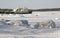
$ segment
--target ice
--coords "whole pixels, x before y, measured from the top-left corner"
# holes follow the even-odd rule
[[[18,26],[10,25],[3,23],[1,23],[0,28],[0,38],[59,38],[60,36],[59,37],[60,33],[60,26],[58,25],[56,25],[56,28],[48,29],[50,28],[40,28],[36,29],[38,28],[34,29],[30,28],[31,27]],[[58,21],[58,23],[59,23],[59,22]],[[33,22],[33,24],[34,24],[34,23]]]
[[[41,13],[40,15],[36,16],[33,14],[28,16],[27,14],[24,18],[23,17],[21,17],[18,15],[16,16],[16,18],[15,18],[15,16],[12,15],[12,16],[11,15],[9,16],[8,14],[8,18],[7,15],[6,16],[4,15],[4,16],[0,17],[0,19],[5,18],[5,20],[7,19],[10,20],[11,19],[11,21],[2,21],[2,20],[0,20],[0,38],[60,38],[60,19],[57,19],[57,18],[60,18],[60,12],[55,14],[55,15],[51,15],[52,12],[51,13],[45,12],[45,13]],[[56,24],[56,28],[52,28],[50,29],[50,28],[31,28],[31,27],[27,27],[26,24],[21,24],[25,26],[21,26],[21,25],[19,25],[18,23],[17,24],[15,24],[13,22],[15,22],[15,21],[13,21],[15,19],[21,20],[22,19],[22,20],[28,20],[29,21],[29,25],[28,26],[30,25],[35,25],[37,21],[38,22],[38,21],[46,21],[46,19],[49,19],[50,20],[50,19],[53,19],[55,21]],[[55,12],[53,12],[54,14]],[[42,15],[44,15],[42,16]],[[39,17],[41,17],[39,18]],[[38,13],[39,14],[39,13]],[[57,15],[56,15],[57,14]],[[5,16],[5,17],[4,17]],[[11,16],[11,17],[10,16]],[[19,17],[18,16],[19,16]],[[35,18],[36,17],[36,18]],[[45,20],[44,20],[45,19]],[[33,26],[32,27],[33,27]]]

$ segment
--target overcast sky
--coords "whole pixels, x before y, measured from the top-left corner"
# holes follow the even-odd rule
[[[22,7],[35,8],[60,8],[60,0],[0,0],[0,8],[13,8]]]

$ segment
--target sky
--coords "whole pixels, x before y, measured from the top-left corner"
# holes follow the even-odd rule
[[[25,7],[33,9],[38,9],[51,8],[60,8],[60,0],[0,0],[0,8],[14,8]]]

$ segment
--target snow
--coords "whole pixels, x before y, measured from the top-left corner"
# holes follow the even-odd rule
[[[7,15],[1,16],[0,19],[4,18],[6,20],[6,19],[9,19],[10,20],[18,19],[19,20],[21,19],[23,20],[24,19],[24,20],[28,20],[29,21],[29,24],[33,24],[33,25],[35,24],[34,22],[37,22],[43,20],[46,21],[46,19],[49,19],[50,20],[50,19],[53,19],[56,22],[56,28],[51,28],[51,29],[50,28],[37,28],[35,29],[35,28],[26,27],[26,26],[19,26],[19,25],[7,25],[7,24],[1,22],[1,20],[0,20],[0,38],[60,38],[60,19],[59,18],[60,18],[60,11],[58,11],[58,13],[54,12],[52,12],[57,14],[51,15],[52,13],[48,13],[48,12],[44,13],[42,11],[40,15],[37,16],[34,16],[37,14],[34,15],[33,14],[31,15],[31,14],[30,15],[27,15],[25,16],[25,15],[23,15],[24,17],[20,17],[20,15],[16,15],[16,18],[15,18],[15,16],[11,15],[10,16],[8,15],[8,18]],[[11,23],[12,21],[9,22],[6,22],[6,23]],[[33,26],[30,26],[33,27]],[[44,15],[42,16],[42,15]],[[4,17],[4,16],[6,16]],[[12,16],[10,17],[10,16]],[[35,18],[35,17],[37,17]],[[39,17],[41,17],[39,18]],[[22,15],[21,15],[22,16]]]
[[[56,28],[48,29],[50,28],[41,28],[35,29],[29,28],[22,26],[20,26],[8,25],[1,23],[0,28],[0,38],[60,38],[60,26],[58,25],[56,25]],[[3,24],[3,25],[2,26],[2,24]]]

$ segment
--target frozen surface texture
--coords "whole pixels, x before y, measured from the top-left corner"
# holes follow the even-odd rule
[[[41,12],[41,13],[40,12],[33,12],[33,14],[28,14],[28,15],[25,15],[23,14],[23,15],[15,15],[14,17],[13,15],[4,15],[2,16],[0,15],[1,17],[0,17],[1,20],[3,18],[12,20],[12,21],[9,21],[9,22],[2,21],[0,20],[0,38],[60,38],[60,11],[52,11],[52,12]],[[18,23],[16,23],[16,21],[15,22],[16,24],[13,23],[14,18],[15,20],[18,19],[21,20],[22,19],[23,20],[24,17],[24,20],[29,20],[29,23],[31,25],[32,23],[33,25],[37,23],[34,23],[34,22],[38,22],[38,21],[46,21],[46,19],[49,19],[49,20],[51,19],[54,20],[56,24],[56,27],[55,28],[51,28],[51,29],[50,28],[37,28],[35,29],[35,28],[30,28],[30,27],[25,26],[26,24],[22,24],[22,23],[20,23],[21,25],[19,25],[19,21],[17,21]],[[8,23],[7,25],[6,23]],[[23,25],[22,27],[21,25]],[[12,16],[10,17],[10,16]],[[40,14],[39,13],[40,13]],[[19,16],[19,17],[18,16]],[[11,17],[12,17],[12,18]],[[15,18],[16,17],[16,18]],[[38,19],[37,19],[38,18]],[[32,22],[31,22],[32,21]],[[29,26],[29,25],[28,26]]]
[[[10,24],[11,25],[5,24],[8,22],[0,21],[0,38],[60,38],[60,22],[58,22],[58,25],[57,23],[56,28],[50,28],[52,29],[47,28],[43,28],[33,29],[29,27],[22,26]],[[10,21],[9,20],[9,22],[10,22]],[[34,24],[34,23],[33,22],[33,24]]]

